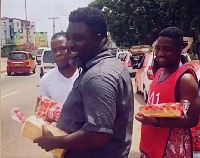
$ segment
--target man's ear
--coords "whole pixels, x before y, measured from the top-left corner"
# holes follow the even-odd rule
[[[94,40],[95,44],[95,47],[99,47],[101,45],[102,39],[101,35],[99,34],[97,35],[96,35]]]
[[[177,49],[178,53],[181,54],[182,54],[183,48],[181,47]]]

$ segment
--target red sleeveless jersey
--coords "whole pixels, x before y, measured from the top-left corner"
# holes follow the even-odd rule
[[[192,156],[192,139],[190,129],[174,128],[157,128],[153,126],[147,125],[142,125],[141,132],[141,137],[140,146],[141,156],[144,158],[186,158],[184,157],[191,158]],[[150,89],[148,95],[148,104],[156,104],[173,102],[177,102],[175,98],[175,93],[177,86],[177,82],[186,71],[190,71],[194,76],[194,72],[187,67],[186,66],[182,66],[173,73],[167,78],[164,81],[158,82],[159,78],[161,75],[164,69],[159,69],[154,78],[151,85],[150,84]]]

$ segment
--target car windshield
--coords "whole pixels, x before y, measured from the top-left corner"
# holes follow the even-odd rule
[[[12,53],[10,54],[9,55],[9,60],[26,60],[27,59],[27,55],[24,53]]]
[[[43,62],[46,63],[53,63],[53,55],[51,51],[45,51],[44,53]]]
[[[39,49],[36,51],[36,55],[42,55],[42,53],[44,49]]]

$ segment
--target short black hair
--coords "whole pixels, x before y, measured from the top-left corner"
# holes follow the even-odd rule
[[[79,8],[76,10],[71,12],[69,16],[69,22],[82,22],[86,24],[89,27],[96,33],[101,35],[103,39],[107,37],[107,27],[106,20],[104,15],[99,9],[92,7],[85,7],[83,8]]]
[[[172,26],[174,27],[169,27],[165,29],[162,30],[159,34],[159,36],[171,38],[176,40],[177,41],[176,45],[177,43],[177,47],[182,47],[183,45],[183,33],[181,29],[177,27],[176,27]]]
[[[56,38],[62,37],[66,37],[66,32],[62,31],[60,32],[58,32],[53,35],[51,39],[52,40]]]

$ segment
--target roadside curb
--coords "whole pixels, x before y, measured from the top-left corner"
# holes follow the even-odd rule
[[[8,70],[2,70],[1,73],[4,73]]]

